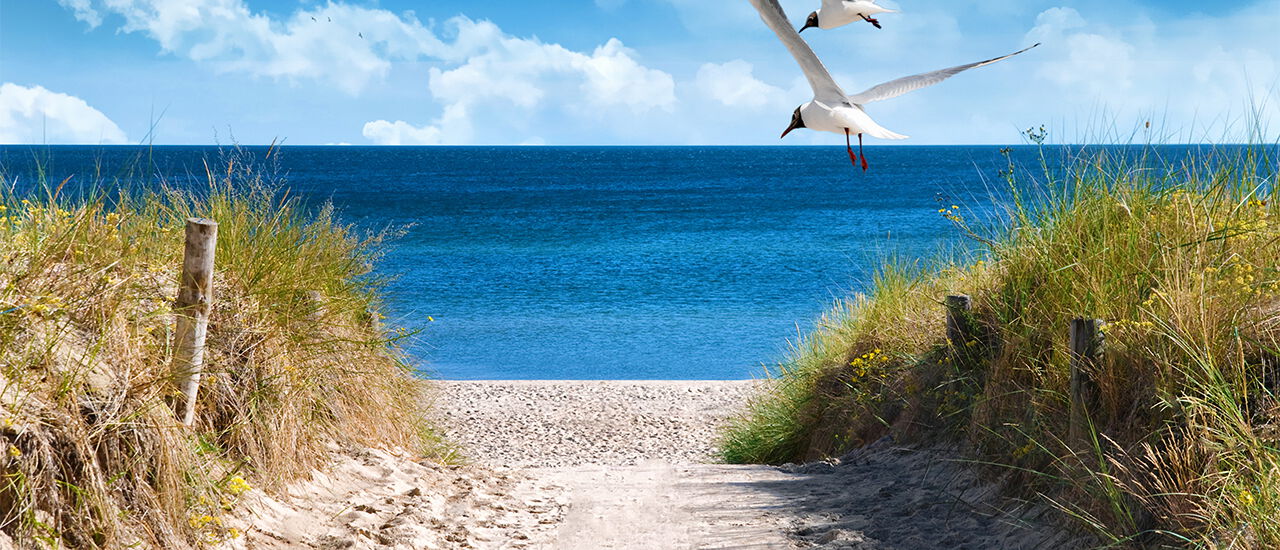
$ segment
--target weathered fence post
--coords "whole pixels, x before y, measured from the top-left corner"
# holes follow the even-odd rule
[[[311,321],[319,323],[324,318],[327,312],[326,301],[324,294],[316,290],[310,290],[305,293],[311,309],[309,317]]]
[[[1074,450],[1082,450],[1093,447],[1089,431],[1092,415],[1097,410],[1098,390],[1094,377],[1103,348],[1104,340],[1103,331],[1104,321],[1097,319],[1084,319],[1078,318],[1071,321],[1069,331],[1070,350],[1069,355],[1070,377],[1069,387],[1070,395],[1070,411],[1068,437],[1068,442]]]
[[[175,412],[182,423],[188,427],[193,423],[196,399],[199,387],[210,305],[212,297],[212,283],[218,224],[211,220],[199,218],[186,219],[184,259],[178,294],[174,309],[176,320],[173,380],[180,395],[175,402]]]
[[[966,345],[975,337],[970,319],[970,313],[972,309],[972,299],[967,295],[946,295],[944,302],[946,309],[946,335],[953,351],[957,357],[966,355]]]

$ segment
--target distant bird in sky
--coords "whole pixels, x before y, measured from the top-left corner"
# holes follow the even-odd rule
[[[358,32],[358,37],[362,39],[364,38],[362,32]]]
[[[790,124],[779,137],[784,137],[794,129],[801,128],[844,134],[850,161],[856,165],[858,160],[851,147],[850,134],[857,134],[859,141],[859,154],[862,154],[862,133],[881,139],[904,139],[908,137],[885,129],[870,118],[862,104],[888,99],[935,84],[963,71],[997,62],[1034,48],[1037,44],[1014,53],[987,60],[901,78],[877,85],[855,95],[847,95],[835,82],[814,52],[791,26],[777,0],[750,0],[764,21],[782,41],[800,66],[814,93],[814,99],[796,108]],[[864,154],[861,160],[862,169],[867,171],[868,163]]]
[[[882,28],[878,20],[870,16],[882,13],[896,13],[897,10],[888,9],[876,4],[874,0],[822,0],[822,4],[819,10],[810,13],[804,26],[800,27],[799,32],[811,27],[817,27],[824,30],[833,29],[861,19],[871,24],[878,29]]]
[[[310,19],[314,22],[316,22],[317,21],[315,17],[313,16],[311,16]]]

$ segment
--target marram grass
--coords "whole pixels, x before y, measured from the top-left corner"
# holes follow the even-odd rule
[[[1160,148],[1084,148],[1060,168],[1009,169],[1010,197],[996,229],[970,227],[961,206],[940,212],[982,246],[974,261],[942,261],[933,269],[898,262],[883,266],[870,291],[839,303],[796,348],[776,374],[774,390],[759,397],[725,434],[721,454],[730,462],[778,462],[837,454],[891,433],[900,438],[964,440],[977,461],[996,465],[1023,494],[1050,503],[1114,547],[1280,548],[1280,248],[1280,193],[1275,146],[1209,148],[1172,158],[1159,158]],[[1096,379],[1099,399],[1087,448],[1066,445],[1069,411],[1068,322],[1077,317],[1106,319],[1105,352]],[[954,292],[972,295],[982,336],[960,344],[962,353],[948,353],[941,298]]]
[[[422,416],[421,382],[409,372],[379,323],[378,281],[369,274],[384,235],[366,235],[336,221],[331,208],[310,209],[291,197],[244,152],[235,151],[207,168],[203,189],[182,191],[162,185],[134,187],[128,181],[101,180],[72,194],[65,182],[27,182],[8,174],[0,194],[0,531],[24,546],[85,548],[178,547],[207,544],[241,535],[223,527],[221,519],[251,485],[275,489],[320,465],[334,444],[361,444],[435,452],[435,440]],[[174,299],[182,255],[184,220],[193,215],[219,222],[213,304],[209,323],[205,367],[194,429],[182,429],[169,409]]]

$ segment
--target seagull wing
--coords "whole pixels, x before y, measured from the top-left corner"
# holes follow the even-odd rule
[[[791,25],[777,0],[751,0],[752,4],[760,14],[761,18],[779,38],[797,61],[811,86],[816,100],[826,103],[840,104],[844,101],[846,95],[834,81],[817,56]]]
[[[995,63],[1022,53],[1039,45],[1038,43],[1025,49],[1003,56],[987,60],[901,78],[877,85],[860,93],[848,97],[849,103],[862,104],[893,98],[915,90],[933,85],[966,70]]]

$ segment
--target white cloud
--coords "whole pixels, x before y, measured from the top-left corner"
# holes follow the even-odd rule
[[[1049,61],[1041,64],[1037,70],[1037,75],[1059,85],[1075,88],[1079,92],[1095,97],[1108,95],[1112,92],[1126,90],[1131,87],[1134,68],[1132,46],[1118,36],[1107,36],[1089,31],[1087,23],[1077,10],[1069,7],[1057,7],[1046,10],[1037,16],[1036,25],[1028,34],[1028,39],[1048,44],[1047,48],[1053,52]]]
[[[58,0],[58,3],[64,7],[72,10],[76,19],[87,23],[91,28],[95,28],[102,23],[102,19],[101,14],[92,7],[91,0]]]
[[[129,142],[125,133],[104,114],[77,97],[48,90],[40,86],[26,87],[12,83],[0,84],[0,143],[65,143],[120,144]]]
[[[506,35],[492,23],[459,17],[450,21],[459,29],[455,48],[468,54],[461,66],[446,70],[431,68],[429,88],[435,98],[444,102],[472,104],[482,101],[503,101],[525,108],[536,108],[551,88],[570,88],[572,101],[581,100],[597,106],[623,106],[634,112],[642,112],[652,109],[669,109],[675,103],[674,80],[669,74],[642,66],[633,57],[634,53],[612,38],[589,55],[569,50],[559,45]]]
[[[505,34],[493,23],[458,17],[449,22],[457,28],[456,39],[449,47],[461,64],[448,70],[434,67],[429,71],[429,89],[434,99],[443,106],[443,115],[433,122],[420,127],[401,121],[376,120],[365,124],[362,132],[365,137],[378,144],[464,144],[477,140],[473,115],[485,119],[485,128],[496,124],[506,131],[534,131],[530,128],[519,128],[540,113],[554,113],[557,117],[588,118],[604,123],[631,119],[654,110],[671,111],[676,105],[675,82],[670,74],[641,65],[620,41],[612,38],[589,54],[572,51],[561,46]],[[506,140],[513,141],[521,137],[508,135]]]
[[[424,60],[443,64],[429,69],[429,90],[441,109],[440,117],[421,127],[402,120],[375,120],[365,124],[361,134],[375,143],[399,144],[473,143],[476,139],[474,115],[509,132],[528,130],[519,126],[535,112],[557,110],[564,116],[596,118],[606,122],[625,121],[655,110],[670,112],[677,103],[672,75],[640,64],[635,53],[613,38],[586,54],[557,45],[506,34],[494,23],[457,16],[445,23],[453,39],[446,43],[411,13],[401,14],[331,2],[278,19],[252,11],[243,0],[59,0],[83,19],[98,18],[97,10],[117,14],[125,20],[121,30],[146,34],[157,42],[163,50],[229,71],[290,80],[309,79],[327,82],[351,94],[358,94],[369,84],[386,76],[394,62]]]
[[[402,120],[391,122],[382,119],[365,123],[362,129],[362,135],[373,142],[380,145],[437,145],[442,143],[440,129],[434,126],[416,127]]]
[[[739,107],[758,108],[768,105],[782,104],[786,93],[780,88],[764,83],[753,76],[753,66],[744,60],[738,59],[721,64],[707,63],[701,66],[696,77],[696,86],[702,94],[728,107]]]
[[[1052,85],[1044,99],[1057,103],[1059,111],[1080,113],[1103,108],[1104,115],[1125,126],[1148,116],[1162,119],[1172,126],[1161,131],[1173,139],[1243,139],[1231,133],[1241,131],[1250,97],[1264,99],[1274,94],[1280,82],[1277,51],[1257,47],[1274,39],[1274,25],[1280,24],[1280,2],[1264,0],[1250,7],[1210,19],[1172,20],[1156,24],[1147,17],[1089,19],[1072,7],[1055,7],[1041,11],[1026,38],[1044,43],[1035,76]],[[1262,106],[1264,119],[1280,116],[1280,106],[1272,102]],[[1113,121],[1090,120],[1087,125],[1106,124]]]
[[[209,63],[221,70],[243,72],[263,77],[326,81],[351,94],[357,94],[372,81],[384,78],[394,60],[417,60],[425,56],[448,56],[447,49],[435,35],[411,14],[398,15],[386,10],[362,8],[341,3],[327,3],[309,10],[299,10],[286,20],[274,20],[264,13],[253,13],[243,0],[58,0],[79,18],[93,26],[101,23],[99,12],[112,13],[123,17],[122,31],[142,33],[155,40],[164,51],[197,61]]]

